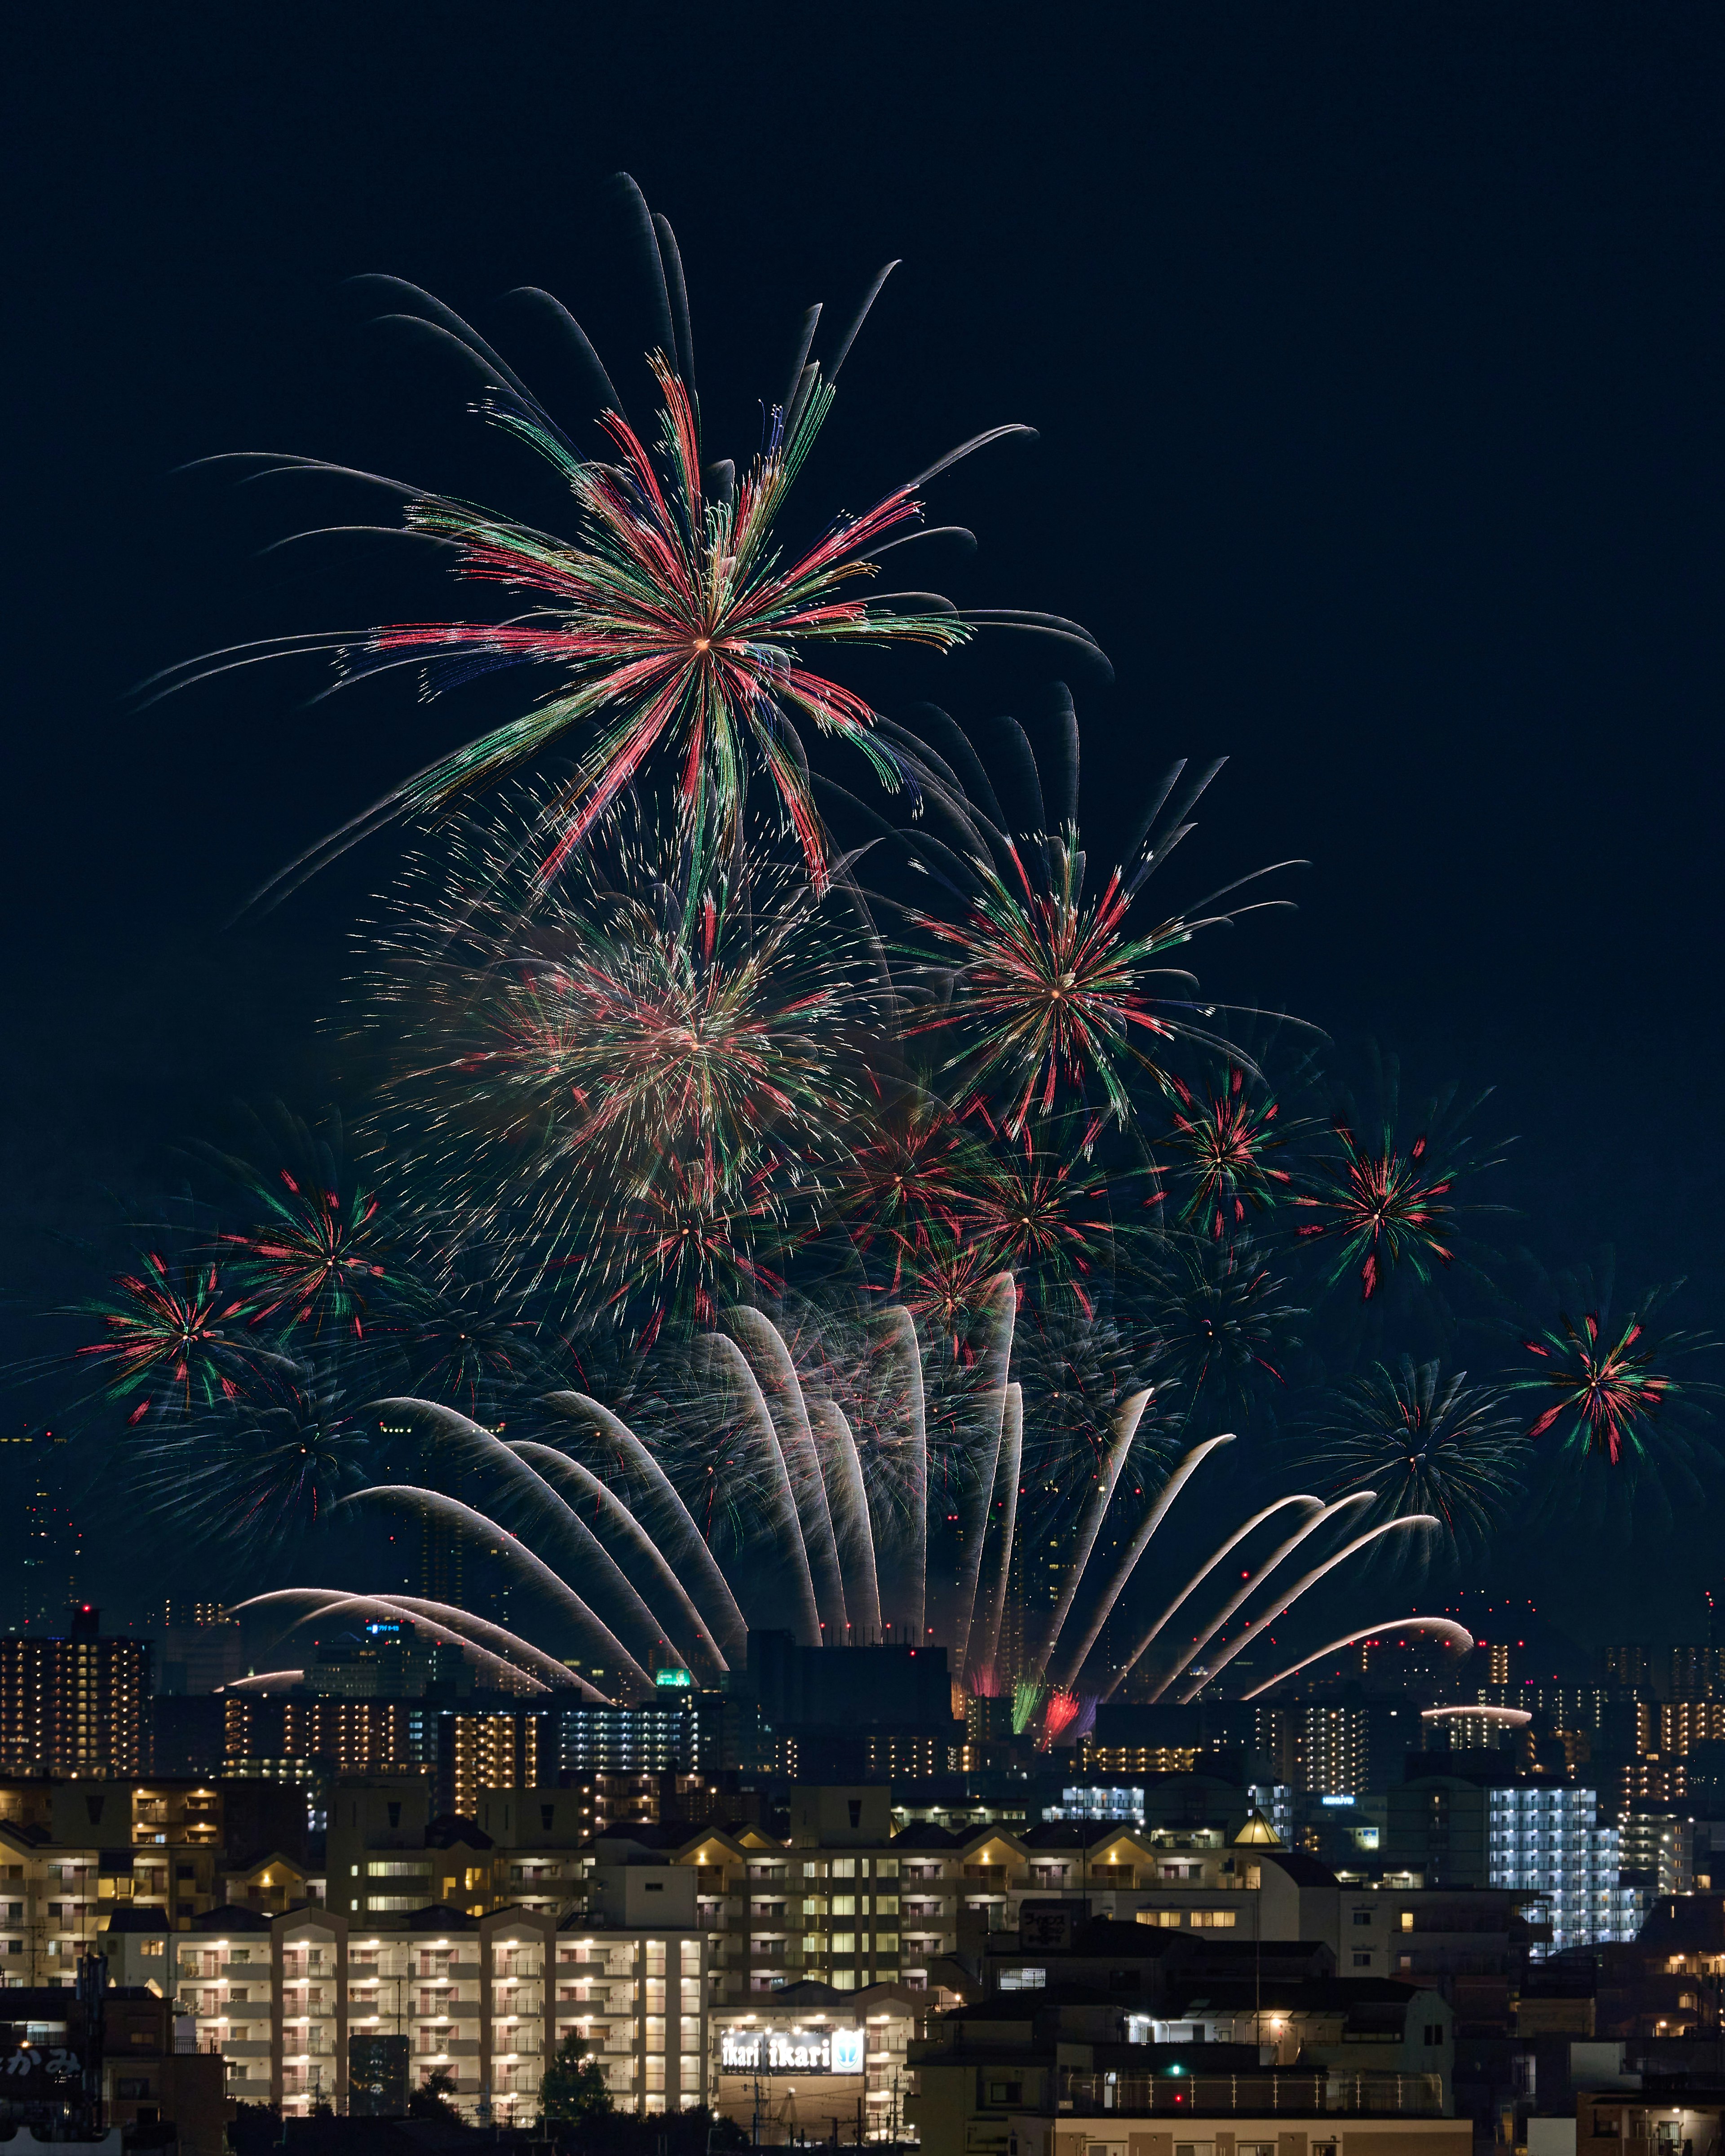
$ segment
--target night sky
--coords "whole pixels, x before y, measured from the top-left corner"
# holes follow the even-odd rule
[[[228,449],[296,449],[481,492],[489,456],[459,379],[372,328],[348,277],[386,270],[425,285],[515,351],[511,287],[539,283],[567,299],[608,354],[639,351],[644,315],[605,237],[604,181],[625,167],[675,227],[689,273],[710,450],[747,456],[812,300],[845,315],[882,259],[904,258],[847,370],[822,487],[853,507],[984,424],[1020,418],[1041,432],[960,468],[931,505],[983,543],[937,583],[968,603],[1037,606],[1085,621],[1114,660],[1111,686],[1075,674],[1092,834],[1106,839],[1174,755],[1233,758],[1204,812],[1199,872],[1210,881],[1296,855],[1298,906],[1200,955],[1207,990],[1285,1004],[1354,1052],[1367,1037],[1400,1051],[1409,1087],[1496,1086],[1481,1127],[1519,1140],[1490,1193],[1522,1214],[1491,1230],[1560,1267],[1613,1242],[1629,1282],[1688,1276],[1686,1322],[1722,1324],[1719,924],[1722,18],[1704,6],[934,8],[774,11],[370,5],[343,10],[37,10],[9,39],[10,918],[3,1121],[8,1355],[42,1352],[36,1310],[87,1286],[85,1248],[174,1172],[172,1147],[270,1094],[313,1107],[331,1086],[327,1034],[357,899],[388,876],[387,839],[270,917],[225,926],[252,885],[465,731],[459,697],[424,710],[405,692],[311,701],[322,675],[263,670],[141,710],[127,691],[161,666],[252,634],[371,619],[391,572],[344,557],[257,551],[315,508],[180,466]],[[1678,1541],[1582,1579],[1561,1543],[1506,1551],[1493,1577],[1546,1599],[1573,1631],[1697,1631],[1712,1530],[1692,1522]],[[1001,639],[880,680],[881,701],[930,695],[968,718],[1040,707],[1056,660]],[[112,1526],[100,1530],[90,1588],[125,1609],[162,1581]]]

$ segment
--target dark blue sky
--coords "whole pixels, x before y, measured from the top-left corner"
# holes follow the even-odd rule
[[[1235,937],[1205,985],[1281,1001],[1338,1035],[1399,1046],[1414,1083],[1497,1084],[1496,1130],[1522,1134],[1499,1190],[1553,1266],[1615,1240],[1627,1279],[1691,1276],[1690,1322],[1720,1314],[1721,1119],[1718,899],[1722,19],[1706,6],[973,8],[672,11],[378,5],[351,9],[39,10],[9,46],[11,841],[5,1282],[16,1315],[73,1277],[64,1250],[234,1095],[316,1091],[312,1019],[329,1004],[352,899],[381,872],[379,856],[238,937],[220,927],[250,884],[434,751],[460,716],[381,697],[305,705],[310,680],[259,675],[138,712],[124,692],[154,668],[241,634],[331,619],[332,583],[295,560],[252,558],[280,513],[180,464],[230,447],[298,449],[479,486],[463,387],[370,332],[343,279],[385,269],[424,283],[509,341],[508,288],[538,282],[565,295],[614,352],[640,340],[599,238],[602,181],[625,165],[676,227],[690,274],[709,433],[752,446],[755,395],[779,390],[802,305],[845,309],[880,259],[905,259],[846,374],[826,484],[853,506],[979,425],[1021,418],[1043,436],[963,469],[933,505],[982,536],[957,595],[1079,616],[1114,657],[1112,687],[1077,683],[1092,824],[1106,832],[1173,754],[1230,754],[1201,840],[1214,879],[1285,855],[1309,855],[1298,913]],[[916,678],[969,717],[1032,704],[1049,662],[1004,642]],[[1699,1539],[1677,1562],[1673,1607],[1706,1566]]]

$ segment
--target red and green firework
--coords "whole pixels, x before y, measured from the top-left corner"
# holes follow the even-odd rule
[[[1294,1199],[1295,1204],[1324,1210],[1331,1217],[1299,1228],[1301,1239],[1334,1238],[1339,1248],[1330,1276],[1332,1284],[1349,1269],[1357,1270],[1365,1301],[1378,1290],[1387,1270],[1405,1258],[1420,1281],[1429,1278],[1430,1260],[1447,1266],[1455,1255],[1447,1240],[1455,1170],[1435,1159],[1426,1135],[1420,1135],[1404,1150],[1387,1127],[1378,1145],[1362,1144],[1347,1122],[1338,1117],[1332,1125],[1341,1158],[1321,1169],[1318,1190]]]
[[[254,1187],[265,1216],[261,1224],[246,1232],[223,1235],[254,1297],[254,1322],[280,1319],[317,1331],[326,1323],[357,1338],[362,1335],[368,1299],[385,1279],[378,1199],[362,1188],[344,1195],[331,1174],[295,1173],[284,1167],[273,1181],[259,1180]]]
[[[109,1291],[86,1307],[105,1327],[105,1337],[76,1351],[99,1373],[103,1389],[113,1399],[136,1399],[127,1421],[136,1424],[156,1405],[177,1407],[181,1413],[239,1398],[244,1385],[257,1375],[260,1359],[246,1332],[254,1311],[245,1297],[225,1285],[213,1264],[175,1265],[157,1252],[142,1254],[136,1271],[116,1276]]]
[[[1576,1322],[1562,1313],[1556,1327],[1522,1342],[1541,1368],[1517,1379],[1517,1389],[1536,1391],[1549,1402],[1529,1426],[1527,1436],[1536,1440],[1557,1428],[1563,1448],[1582,1455],[1599,1455],[1615,1467],[1646,1450],[1652,1421],[1678,1383],[1658,1367],[1661,1344],[1648,1336],[1640,1315],[1615,1326],[1594,1311]]]
[[[1173,1147],[1182,1162],[1189,1191],[1178,1215],[1182,1225],[1203,1229],[1216,1240],[1245,1223],[1248,1209],[1260,1214],[1286,1200],[1292,1178],[1288,1171],[1271,1165],[1269,1156],[1286,1142],[1287,1132],[1278,1122],[1279,1104],[1274,1096],[1254,1094],[1241,1068],[1233,1067],[1224,1088],[1210,1090],[1199,1098],[1175,1076],[1164,1081],[1175,1104],[1172,1120]]]

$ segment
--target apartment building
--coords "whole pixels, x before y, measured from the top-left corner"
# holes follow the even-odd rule
[[[0,1773],[16,1774],[122,1776],[136,1774],[144,1767],[145,1705],[150,1689],[150,1647],[136,1639],[101,1636],[98,1609],[82,1603],[71,1610],[64,1637],[0,1636]]]
[[[1442,2074],[1435,2071],[1392,2071],[1378,2030],[1366,2031],[1348,2070],[1273,2064],[1256,2042],[1161,2043],[1142,2031],[1120,2040],[1145,2017],[1121,2011],[1122,2001],[1091,1989],[993,1997],[931,2020],[909,2053],[916,2085],[906,2109],[929,2148],[1040,2156],[1086,2156],[1086,2152],[1156,2156],[1172,2148],[1277,2156],[1471,2156],[1472,2123],[1447,2117]],[[1393,2005],[1405,2028],[1409,1999]]]
[[[156,1912],[169,1928],[183,1928],[200,1913],[234,1897],[256,1908],[280,1908],[321,1890],[304,1861],[304,1810],[293,1794],[263,1784],[25,1779],[0,1783],[0,1987],[54,1986],[71,1982],[74,1964],[117,1912],[136,1907]]]
[[[170,1971],[178,2011],[193,2019],[198,2050],[223,2056],[228,2097],[280,2105],[288,2116],[305,2115],[321,2102],[347,2109],[351,2040],[383,2034],[406,2036],[415,2082],[441,2069],[454,2078],[457,2104],[470,2118],[503,2123],[536,2115],[543,2061],[568,2034],[589,2041],[619,2107],[651,2112],[702,2104],[707,2098],[706,1940],[686,1924],[626,1925],[608,1920],[642,1900],[610,1881],[592,1925],[516,1907],[478,1915],[438,1903],[352,1920],[342,1911],[303,1908],[267,1918],[245,1908],[212,1908],[181,1932],[148,1928],[146,1912],[136,1910],[109,1943],[110,1969],[135,1982],[140,1971]],[[678,1895],[657,1865],[664,1913],[675,1916]],[[693,1913],[692,1887],[685,1886],[683,1914]]]

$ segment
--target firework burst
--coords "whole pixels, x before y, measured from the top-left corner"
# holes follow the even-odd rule
[[[889,789],[901,785],[906,771],[866,700],[805,663],[809,649],[915,644],[951,651],[986,619],[1066,638],[1095,650],[1086,632],[1048,617],[1001,613],[961,615],[945,598],[916,591],[863,597],[883,553],[921,519],[918,490],[969,452],[1029,428],[999,426],[973,438],[858,515],[834,517],[811,545],[786,547],[782,533],[788,495],[832,407],[839,371],[885,273],[826,368],[811,357],[816,308],[785,398],[771,407],[763,446],[738,476],[732,463],[705,464],[686,312],[665,314],[649,365],[658,398],[657,429],[638,431],[578,329],[557,302],[532,295],[580,344],[598,377],[607,453],[588,458],[478,332],[428,294],[394,279],[373,280],[400,316],[429,330],[480,373],[484,416],[543,459],[574,502],[574,529],[566,537],[449,496],[377,480],[404,501],[403,529],[444,549],[461,578],[506,593],[518,609],[506,619],[420,622],[292,639],[200,660],[167,685],[265,656],[322,649],[338,656],[342,683],[404,665],[418,670],[428,690],[505,668],[540,669],[548,685],[518,716],[435,761],[286,873],[299,875],[389,816],[439,811],[459,793],[495,779],[575,732],[589,737],[576,773],[548,813],[542,875],[553,875],[654,756],[675,772],[682,828],[697,850],[739,826],[751,765],[769,778],[818,886],[829,869],[825,837],[809,788],[798,725],[852,744]],[[670,228],[647,211],[627,182],[650,248],[649,279],[660,292],[684,290]],[[267,470],[333,471],[313,459],[270,458]]]
[[[1302,1240],[1329,1239],[1336,1251],[1327,1275],[1330,1286],[1353,1270],[1361,1283],[1361,1301],[1369,1301],[1402,1264],[1422,1286],[1430,1280],[1434,1265],[1447,1268],[1455,1257],[1456,1185],[1464,1177],[1498,1163],[1473,1158],[1469,1140],[1440,1131],[1450,1115],[1455,1089],[1450,1086],[1431,1104],[1415,1137],[1405,1140],[1398,1134],[1399,1071],[1392,1060],[1383,1074],[1389,1106],[1381,1122],[1362,1135],[1356,1119],[1339,1112],[1332,1121],[1335,1153],[1313,1168],[1309,1187],[1293,1199],[1296,1205],[1327,1216],[1301,1225],[1297,1233]]]
[[[1308,1455],[1333,1496],[1369,1490],[1375,1502],[1361,1514],[1362,1522],[1389,1520],[1415,1513],[1429,1514],[1440,1522],[1443,1543],[1451,1559],[1479,1554],[1522,1487],[1530,1456],[1504,1390],[1466,1384],[1466,1372],[1444,1375],[1436,1362],[1417,1364],[1404,1356],[1394,1371],[1382,1366],[1347,1387],[1322,1428]],[[1430,1557],[1403,1540],[1392,1546],[1397,1559]]]
[[[950,901],[945,911],[906,906],[906,921],[928,942],[909,948],[913,968],[937,992],[938,1005],[907,1028],[910,1035],[948,1034],[956,1044],[942,1072],[959,1098],[969,1091],[998,1104],[999,1121],[1014,1137],[1031,1121],[1095,1101],[1096,1111],[1124,1127],[1133,1120],[1131,1081],[1145,1073],[1161,1079],[1163,1048],[1178,1038],[1223,1046],[1197,1019],[1216,1014],[1194,1001],[1194,977],[1160,963],[1199,933],[1254,908],[1204,911],[1254,877],[1228,886],[1194,909],[1134,932],[1129,918],[1148,880],[1194,828],[1189,816],[1221,765],[1186,781],[1184,764],[1175,764],[1150,807],[1138,844],[1110,873],[1099,898],[1086,900],[1086,855],[1077,831],[1076,719],[1065,695],[1055,718],[1060,752],[1055,810],[1024,729],[1004,721],[997,730],[999,757],[1015,769],[1025,814],[1009,815],[968,744],[957,747],[965,780],[930,750],[916,766],[917,783],[941,828],[906,839],[909,858]]]
[[[1287,1285],[1266,1255],[1245,1235],[1223,1242],[1178,1231],[1166,1238],[1146,1272],[1143,1291],[1148,1322],[1153,1327],[1163,1384],[1174,1396],[1187,1428],[1216,1427],[1231,1414],[1251,1414],[1286,1385],[1285,1358],[1301,1343],[1292,1327],[1305,1313],[1287,1298]]]
[[[1608,1281],[1605,1303],[1574,1319],[1562,1312],[1555,1326],[1524,1338],[1522,1345],[1539,1367],[1517,1375],[1516,1389],[1532,1393],[1546,1402],[1526,1432],[1534,1442],[1555,1431],[1558,1447],[1573,1458],[1598,1458],[1615,1469],[1647,1458],[1656,1449],[1658,1420],[1677,1394],[1707,1396],[1718,1389],[1710,1383],[1681,1383],[1670,1370],[1672,1359],[1713,1345],[1711,1337],[1681,1332],[1655,1334],[1649,1323],[1671,1290],[1655,1288],[1625,1320],[1609,1318]]]
[[[250,1558],[292,1544],[326,1522],[339,1498],[364,1485],[376,1450],[375,1421],[350,1406],[336,1379],[307,1373],[301,1382],[279,1385],[257,1402],[239,1399],[167,1430],[133,1460],[136,1490],[146,1507],[177,1528],[234,1557]]]
[[[501,1247],[524,1281],[552,1284],[565,1307],[614,1306],[662,1292],[680,1306],[769,1285],[764,1258],[809,1227],[850,1156],[847,1136],[865,1110],[862,1048],[878,1026],[880,978],[865,919],[841,881],[819,893],[799,871],[752,850],[700,865],[676,839],[621,818],[543,894],[532,895],[506,813],[419,863],[392,909],[382,934],[387,966],[368,985],[367,1024],[392,1031],[387,1123],[461,1240]]]
[[[1243,1068],[1230,1067],[1225,1085],[1198,1095],[1172,1075],[1164,1081],[1173,1106],[1171,1142],[1188,1189],[1178,1215],[1182,1226],[1205,1230],[1216,1240],[1245,1224],[1249,1211],[1260,1215],[1288,1201],[1293,1178],[1289,1170],[1273,1164],[1271,1156],[1289,1142],[1289,1128],[1279,1120],[1281,1105],[1274,1096],[1254,1091]]]
[[[223,1401],[235,1401],[275,1358],[261,1352],[249,1330],[256,1312],[245,1296],[223,1283],[218,1266],[208,1262],[175,1265],[157,1252],[141,1254],[135,1270],[116,1276],[107,1292],[85,1306],[79,1315],[100,1322],[105,1337],[76,1350],[76,1358],[99,1377],[102,1394],[112,1400],[134,1402],[126,1420],[136,1425],[154,1408],[186,1414]]]

